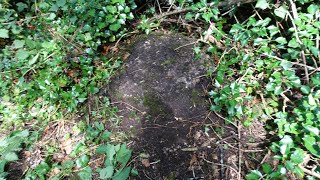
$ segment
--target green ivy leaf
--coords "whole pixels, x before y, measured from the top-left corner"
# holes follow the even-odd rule
[[[319,6],[314,4],[312,4],[307,8],[308,14],[309,12],[312,16],[313,15],[318,11],[319,11]]]
[[[256,170],[251,170],[249,174],[246,175],[246,179],[249,180],[257,180],[263,177],[260,171]]]
[[[76,163],[78,167],[84,167],[88,165],[89,160],[89,156],[87,155],[82,155],[81,157],[76,160]]]
[[[290,40],[288,44],[289,47],[296,48],[300,46],[297,42],[295,38],[294,38]]]
[[[291,154],[290,158],[291,162],[295,163],[297,165],[302,163],[304,159],[305,155],[305,153],[302,149],[298,148]]]
[[[81,180],[87,180],[92,179],[92,171],[91,167],[88,166],[86,167],[79,172],[78,175],[79,176]]]
[[[308,135],[304,135],[303,141],[305,146],[309,152],[316,156],[316,157],[320,158],[320,148],[318,144],[317,143],[316,139],[312,136]]]
[[[276,95],[280,95],[283,91],[282,87],[281,86],[281,85],[277,86],[276,86],[274,90],[274,94]]]
[[[102,139],[106,141],[109,141],[111,136],[112,136],[112,133],[108,131],[104,131],[102,135],[101,136]]]
[[[98,154],[106,154],[108,149],[108,146],[104,144],[101,145],[97,148],[95,153]]]
[[[67,161],[63,161],[62,166],[63,169],[72,169],[74,166],[74,161],[70,160],[65,160]]]
[[[307,131],[311,133],[311,135],[315,136],[319,136],[319,129],[316,127],[314,127],[310,125],[305,125],[304,127]],[[313,119],[312,117],[311,120]]]
[[[23,47],[25,45],[25,41],[23,40],[15,40],[13,43],[14,48],[18,49]]]
[[[114,167],[112,166],[108,166],[100,170],[99,175],[100,175],[100,179],[104,179],[111,178],[114,172]]]
[[[274,10],[275,15],[281,18],[282,19],[284,19],[287,13],[288,12],[286,7],[284,6],[280,6],[280,7]]]
[[[9,152],[3,155],[4,157],[3,158],[7,161],[9,162],[18,160],[19,159],[16,153],[14,152]]]
[[[125,167],[129,160],[130,160],[132,151],[128,149],[127,148],[126,144],[122,144],[119,151],[117,153],[116,157],[117,161],[121,163],[121,166],[122,168]]]
[[[281,154],[286,155],[290,152],[289,151],[293,146],[293,141],[291,137],[292,136],[285,135],[280,141],[280,150]]]
[[[266,163],[262,165],[263,172],[267,174],[269,174],[273,172],[272,166],[270,164]]]
[[[110,144],[106,144],[108,145],[104,148],[106,148],[106,152],[107,158],[105,162],[105,166],[112,165],[113,165],[114,161],[113,163],[114,159],[114,155],[116,154],[115,146]]]
[[[308,97],[308,102],[310,106],[313,106],[317,105],[317,104],[313,96],[312,95],[311,93]]]
[[[281,61],[281,64],[280,64],[283,68],[285,70],[289,70],[293,65],[291,62],[287,61],[283,61],[285,60]]]
[[[190,12],[188,12],[185,17],[186,20],[192,20],[192,19],[194,16],[194,14]]]
[[[255,7],[258,8],[262,9],[263,10],[268,8],[269,6],[269,2],[268,4],[267,0],[258,0]]]
[[[124,180],[128,178],[131,170],[131,167],[127,167],[125,168],[121,171],[115,174],[115,176],[111,179],[114,180]]]
[[[22,49],[19,49],[16,53],[15,57],[20,60],[24,60],[28,58],[30,54],[30,52]]]
[[[29,62],[28,65],[29,63],[29,67],[30,66],[36,63],[40,54],[38,52],[37,55],[32,58]]]
[[[280,44],[286,44],[287,42],[287,40],[283,37],[279,37],[274,40]]]
[[[298,166],[295,166],[293,170],[293,172],[297,175],[299,179],[303,179],[304,175],[304,171]]]
[[[301,92],[305,94],[309,94],[311,89],[310,88],[309,86],[303,85],[303,87],[302,85],[300,89],[301,91]]]
[[[25,9],[29,8],[28,7],[27,4],[20,2],[15,5],[18,7],[18,11],[21,12]]]
[[[8,35],[9,31],[6,29],[0,29],[0,38],[9,38],[9,33]]]
[[[66,2],[66,0],[57,0],[57,3],[56,3],[58,7],[62,7],[65,6]]]

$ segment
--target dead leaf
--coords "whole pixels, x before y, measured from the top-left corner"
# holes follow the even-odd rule
[[[65,151],[66,154],[70,154],[72,151],[72,140],[70,139],[68,139],[63,142],[62,143],[60,148]]]
[[[50,177],[53,176],[54,176],[60,173],[60,170],[56,167],[57,168],[53,168],[49,173]]]
[[[198,162],[196,155],[197,154],[193,154],[191,159],[189,163],[190,166],[192,166]]]
[[[150,167],[150,163],[148,159],[142,159],[141,162],[145,167]]]
[[[124,59],[122,60],[126,60],[130,55],[130,53],[125,53],[122,58]]]

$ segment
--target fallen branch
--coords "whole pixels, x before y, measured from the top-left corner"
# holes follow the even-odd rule
[[[298,166],[303,170],[303,173],[304,171],[307,175],[308,174],[319,179],[320,179],[320,174],[317,173],[313,171],[309,170],[305,168],[301,165]]]

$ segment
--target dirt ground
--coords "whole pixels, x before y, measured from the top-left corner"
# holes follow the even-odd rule
[[[135,153],[133,163],[139,172],[139,176],[131,179],[236,179],[243,179],[246,171],[259,165],[263,157],[264,150],[257,148],[262,142],[265,135],[262,124],[255,127],[259,131],[259,135],[249,129],[242,128],[237,123],[226,125],[224,120],[208,110],[209,104],[206,90],[210,88],[209,80],[205,76],[207,67],[215,65],[207,58],[202,58],[195,61],[193,47],[195,40],[176,34],[167,35],[157,34],[146,37],[138,38],[132,47],[131,54],[125,64],[125,71],[113,80],[109,87],[108,93],[113,104],[117,105],[120,109],[119,116],[123,119],[122,130],[129,132],[134,140],[131,145]],[[249,141],[254,149],[241,149],[248,148]]]

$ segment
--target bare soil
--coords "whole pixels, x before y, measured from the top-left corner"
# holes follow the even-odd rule
[[[208,110],[209,104],[206,91],[210,85],[205,76],[207,66],[214,66],[210,59],[202,58],[195,61],[193,47],[194,39],[175,34],[168,35],[159,34],[137,39],[132,48],[131,54],[125,64],[125,69],[123,73],[112,80],[108,92],[112,102],[119,107],[119,115],[123,119],[121,128],[133,136],[134,142],[131,146],[134,150],[134,166],[139,170],[139,176],[131,179],[238,179],[244,177],[238,171],[243,171],[239,168],[239,137],[238,126],[225,125],[223,120]],[[247,129],[239,134],[248,136]],[[254,137],[249,141],[256,141]],[[246,161],[251,163],[250,157]],[[254,166],[260,162],[253,162]],[[258,159],[263,158],[254,156]]]

